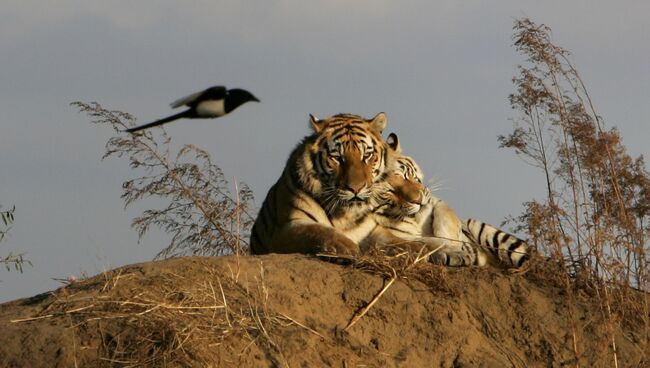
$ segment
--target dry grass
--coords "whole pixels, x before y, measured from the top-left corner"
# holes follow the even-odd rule
[[[347,264],[353,268],[382,277],[385,281],[381,289],[361,308],[357,310],[342,331],[347,331],[355,325],[380,299],[389,288],[398,280],[406,281],[417,280],[430,287],[432,291],[440,291],[450,294],[452,289],[448,287],[444,274],[444,268],[427,265],[430,256],[442,247],[425,252],[423,247],[419,253],[415,254],[408,252],[404,252],[393,255],[388,255],[375,247],[367,253],[359,257],[355,257],[324,254],[318,254],[317,256],[327,261],[342,264]]]
[[[278,342],[284,329],[301,329],[327,342],[331,339],[286,313],[273,312],[268,304],[270,292],[266,285],[264,265],[260,262],[259,274],[252,280],[241,280],[237,267],[226,273],[206,265],[199,280],[168,271],[154,276],[144,276],[136,269],[119,269],[85,280],[72,282],[55,294],[57,299],[36,316],[12,320],[12,324],[52,318],[67,318],[72,335],[73,360],[82,362],[80,341],[92,339],[93,333],[102,345],[97,347],[102,361],[107,366],[132,367],[185,366],[224,364],[215,353],[219,346],[233,346],[223,341],[243,341],[236,351],[230,351],[230,356],[241,357],[252,354],[252,350],[261,351],[277,366],[288,367],[287,359]],[[453,294],[447,282],[445,267],[423,263],[434,250],[426,254],[414,255],[406,253],[390,256],[377,252],[357,258],[321,255],[322,258],[339,263],[349,263],[347,267],[380,276],[389,280],[374,298],[351,316],[343,331],[350,329],[372,308],[395,281],[410,282],[417,279],[435,290]],[[140,285],[134,290],[131,285]],[[94,292],[79,292],[90,289]]]
[[[204,277],[199,282],[171,272],[141,280],[148,287],[139,287],[136,294],[120,285],[124,280],[143,277],[136,272],[124,273],[122,269],[104,274],[103,286],[90,296],[78,297],[74,289],[84,289],[86,284],[97,283],[97,278],[72,284],[38,316],[13,320],[12,324],[63,316],[69,319],[73,338],[74,360],[77,360],[79,336],[97,333],[101,341],[101,360],[108,366],[132,367],[191,366],[216,364],[215,348],[223,344],[224,340],[231,338],[235,341],[246,341],[238,351],[230,352],[235,356],[245,356],[254,347],[262,351],[278,366],[288,366],[287,359],[275,341],[274,330],[289,328],[299,328],[324,339],[323,335],[292,317],[281,313],[271,313],[267,305],[269,292],[264,281],[264,268],[260,262],[260,274],[252,283],[239,280],[236,272],[221,276],[215,269],[205,266]]]
[[[387,280],[398,279],[407,282],[414,280],[421,282],[435,292],[442,292],[449,295],[453,295],[453,291],[449,286],[446,276],[447,269],[445,267],[433,265],[426,261],[427,257],[439,249],[415,254],[408,252],[403,252],[389,255],[378,249],[372,249],[365,254],[356,257],[324,254],[318,254],[317,257],[326,261],[345,265],[375,275],[379,276]]]

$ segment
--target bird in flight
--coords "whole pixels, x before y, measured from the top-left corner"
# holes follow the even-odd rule
[[[256,97],[246,90],[234,88],[229,90],[222,86],[214,86],[179,99],[170,104],[171,108],[176,108],[187,105],[188,109],[177,114],[154,121],[150,123],[127,129],[126,131],[132,133],[144,129],[156,126],[182,118],[188,118],[192,119],[199,118],[215,118],[223,116],[231,112],[241,105],[247,102],[252,101],[261,102]]]

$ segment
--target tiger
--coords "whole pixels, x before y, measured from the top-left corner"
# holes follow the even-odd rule
[[[380,225],[362,243],[365,248],[381,244],[394,243],[394,236],[412,241],[419,241],[430,249],[434,247],[441,247],[439,252],[434,253],[433,261],[451,266],[486,265],[504,265],[517,268],[522,266],[528,257],[528,246],[524,241],[493,226],[475,219],[460,220],[454,211],[442,200],[432,195],[430,190],[422,183],[423,175],[421,168],[411,157],[402,155],[398,137],[392,132],[387,139],[387,144],[395,156],[394,170],[384,182],[384,190],[377,191],[378,195],[375,199],[375,222]]]
[[[388,122],[385,113],[380,113],[371,119],[365,119],[360,116],[351,114],[338,114],[322,120],[310,115],[312,134],[304,138],[291,153],[281,176],[269,190],[251,230],[250,249],[251,254],[282,253],[303,253],[307,254],[328,253],[347,255],[355,255],[360,253],[358,242],[369,234],[375,225],[372,215],[371,198],[391,166],[387,155],[388,149],[381,135]]]

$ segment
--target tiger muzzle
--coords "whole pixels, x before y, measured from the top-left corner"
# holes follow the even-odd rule
[[[396,189],[397,195],[405,201],[413,204],[420,205],[423,203],[424,197],[422,191],[420,187],[414,183],[406,181],[402,183],[403,184]]]
[[[361,160],[357,159],[348,159],[344,164],[339,183],[339,188],[340,188],[353,194],[352,200],[365,200],[364,196],[360,196],[366,189],[370,187],[371,182],[371,172],[366,168]]]

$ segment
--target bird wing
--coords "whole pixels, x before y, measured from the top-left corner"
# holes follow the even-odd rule
[[[170,105],[173,108],[177,108],[181,106],[185,105],[189,106],[196,101],[205,94],[214,95],[222,95],[225,97],[227,91],[224,86],[214,86],[202,91],[196,92],[172,102]]]

